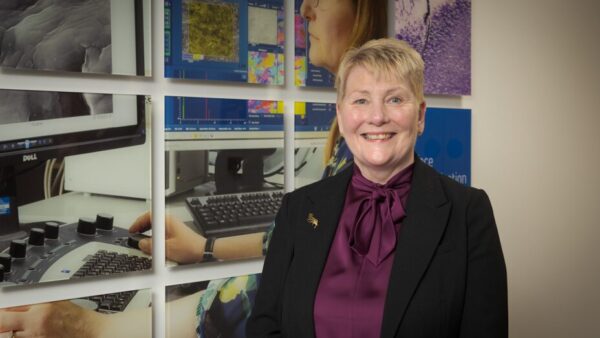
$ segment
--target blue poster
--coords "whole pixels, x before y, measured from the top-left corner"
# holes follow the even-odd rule
[[[460,183],[467,185],[471,185],[471,109],[426,108],[425,129],[423,135],[417,139],[416,152],[423,161],[434,168],[441,173],[446,175]]]

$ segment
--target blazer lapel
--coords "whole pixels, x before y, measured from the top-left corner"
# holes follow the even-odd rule
[[[338,224],[344,203],[346,192],[353,170],[351,165],[349,168],[315,186],[312,191],[307,192],[307,201],[304,218],[311,214],[319,221],[317,226],[312,225],[306,220],[302,220],[310,230],[302,240],[310,246],[309,255],[296,258],[302,260],[301,264],[309,267],[303,277],[304,287],[297,296],[299,309],[303,317],[302,321],[308,324],[305,337],[314,337],[315,330],[313,312],[315,297],[320,280]]]
[[[407,307],[432,257],[446,227],[450,209],[450,205],[441,186],[438,174],[415,156],[415,165],[412,184],[407,204],[407,214],[399,235],[384,308],[384,316],[382,326],[381,337],[394,337],[403,317]]]

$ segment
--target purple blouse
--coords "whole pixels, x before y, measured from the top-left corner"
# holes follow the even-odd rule
[[[414,164],[392,177],[385,185],[373,183],[364,178],[356,165],[347,193],[343,209],[316,295],[314,306],[314,324],[317,338],[344,337],[379,337],[380,333],[386,294],[395,251],[397,235],[403,220]]]

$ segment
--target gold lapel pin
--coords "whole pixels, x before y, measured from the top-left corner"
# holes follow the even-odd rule
[[[318,225],[318,220],[314,215],[313,213],[309,213],[307,218],[307,222],[312,225],[313,225],[313,229],[316,229]]]

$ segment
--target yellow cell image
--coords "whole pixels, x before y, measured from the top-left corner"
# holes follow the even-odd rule
[[[239,12],[237,4],[208,2],[202,1],[186,1],[184,4],[183,24],[184,48],[183,58],[191,61],[204,60],[210,60],[232,62],[239,62]]]

